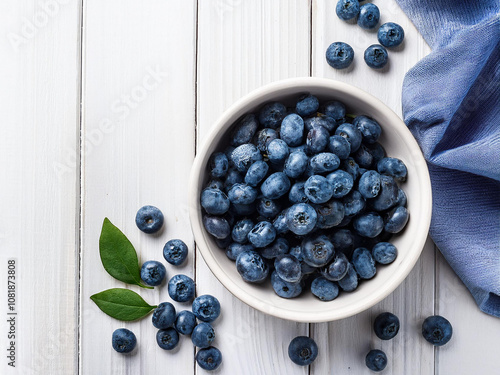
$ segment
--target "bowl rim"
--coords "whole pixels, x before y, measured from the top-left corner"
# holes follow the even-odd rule
[[[332,321],[349,317],[364,311],[378,303],[394,291],[410,273],[419,258],[427,239],[431,220],[432,208],[432,195],[430,177],[426,162],[420,148],[412,134],[398,115],[390,108],[377,98],[357,87],[346,83],[330,79],[313,77],[301,77],[276,81],[260,87],[248,93],[238,100],[227,109],[223,113],[212,126],[197,153],[192,166],[189,182],[188,194],[190,222],[196,245],[211,272],[232,295],[248,305],[266,314],[288,320],[311,323]],[[197,203],[199,199],[198,187],[201,183],[202,171],[206,165],[202,165],[203,155],[207,154],[211,144],[215,141],[220,131],[228,129],[233,123],[227,124],[235,113],[252,104],[264,95],[285,89],[300,88],[307,92],[307,87],[314,88],[320,87],[353,94],[370,106],[380,108],[393,124],[399,122],[401,126],[398,133],[407,143],[412,144],[412,159],[423,167],[419,168],[419,185],[422,196],[422,201],[428,204],[421,207],[423,220],[419,221],[415,248],[420,249],[408,254],[403,269],[401,265],[389,284],[379,293],[374,293],[362,303],[351,305],[340,311],[335,309],[311,315],[281,307],[272,306],[243,291],[222,268],[216,260],[204,238],[201,222],[202,213],[200,207]]]

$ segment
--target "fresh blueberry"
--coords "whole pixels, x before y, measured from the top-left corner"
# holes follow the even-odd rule
[[[436,346],[441,346],[446,344],[451,339],[453,332],[452,326],[450,322],[445,318],[439,315],[435,315],[429,317],[425,319],[422,325],[422,334],[426,341]]]
[[[336,69],[344,69],[350,66],[354,58],[354,51],[352,47],[348,44],[343,42],[334,42],[327,48],[326,53],[326,60],[328,64],[332,67]]]
[[[311,266],[316,267],[320,267],[324,266],[329,263],[332,259],[334,255],[335,251],[333,245],[327,236],[323,235],[313,235],[304,238],[301,245],[302,253],[303,258],[304,262]]]
[[[157,332],[156,339],[157,343],[159,347],[165,350],[170,350],[174,349],[177,345],[179,341],[179,335],[177,331],[173,328],[172,327],[165,329],[161,329]]]
[[[137,341],[135,334],[131,331],[125,328],[119,328],[114,331],[112,335],[112,346],[114,350],[120,353],[130,353],[136,347]]]
[[[267,151],[267,155],[270,162],[272,164],[275,166],[282,166],[289,154],[289,148],[285,141],[281,139],[275,139],[268,144]]]
[[[237,259],[238,255],[245,251],[248,251],[255,250],[255,247],[251,244],[242,244],[235,242],[228,245],[226,249],[226,255],[229,259],[234,261]]]
[[[222,362],[222,355],[219,349],[212,346],[205,348],[199,350],[196,355],[196,360],[199,366],[203,369],[209,371],[214,371],[219,367]]]
[[[267,277],[269,273],[269,267],[260,254],[255,251],[246,251],[237,256],[236,263],[236,267],[238,272],[245,281],[252,283],[260,283],[264,281]]]
[[[221,309],[219,301],[214,296],[210,295],[203,295],[196,298],[193,302],[192,307],[192,311],[196,317],[200,320],[204,322],[211,322],[218,318]]]
[[[322,272],[322,275],[327,279],[331,281],[338,281],[345,277],[348,271],[349,262],[345,254],[339,251],[336,251],[335,255],[330,264],[328,264]]]
[[[284,209],[273,221],[273,226],[275,229],[277,234],[284,234],[288,232],[289,230],[288,228],[286,219],[287,209]]]
[[[254,114],[246,114],[239,120],[237,124],[234,128],[231,135],[231,145],[235,147],[239,146],[243,144],[251,142],[258,128],[259,124],[257,119]]]
[[[367,3],[360,6],[359,16],[358,17],[357,24],[364,29],[372,29],[378,24],[380,17],[380,13],[379,8],[375,5],[371,3]]]
[[[334,244],[334,247],[337,252],[341,252],[349,256],[353,249],[354,243],[354,237],[352,233],[349,229],[339,229],[332,234],[330,238],[332,243]]]
[[[242,183],[244,182],[244,178],[245,176],[237,170],[233,168],[230,168],[224,182],[224,189],[227,193],[233,185],[237,183]]]
[[[260,188],[262,193],[266,198],[273,199],[277,199],[281,197],[286,194],[289,190],[291,185],[289,178],[282,172],[277,172],[270,175],[262,184]]]
[[[375,349],[374,350],[370,350],[370,352],[366,355],[365,362],[366,366],[371,370],[375,372],[379,372],[383,370],[384,370],[387,365],[387,357],[386,355],[383,351]]]
[[[271,223],[267,221],[261,221],[254,226],[248,235],[248,241],[252,244],[257,248],[262,248],[267,246],[273,242],[276,237],[276,231]]]
[[[245,205],[253,203],[257,197],[258,193],[255,188],[245,184],[241,184],[237,183],[232,186],[228,193],[228,198],[231,203],[236,204],[241,204]]]
[[[368,199],[369,198],[374,198],[379,194],[381,186],[381,178],[380,174],[373,170],[370,170],[361,175],[358,185],[358,190],[363,197]]]
[[[275,217],[279,214],[281,210],[281,206],[277,201],[263,197],[260,198],[256,200],[256,209],[259,214],[265,218],[269,219],[273,219]]]
[[[369,212],[362,214],[353,219],[353,226],[356,232],[364,237],[374,238],[380,234],[384,228],[384,222],[381,216],[374,212]]]
[[[164,217],[161,211],[157,207],[148,205],[139,209],[136,215],[135,221],[138,228],[142,231],[149,234],[155,233],[159,231],[162,227],[164,222]]]
[[[141,279],[148,285],[152,286],[156,286],[160,285],[165,277],[166,273],[166,269],[164,265],[157,261],[146,261],[142,266],[140,271]]]
[[[346,113],[346,108],[344,104],[338,101],[332,100],[334,101],[329,101],[323,104],[320,109],[320,112],[324,113],[327,116],[333,119],[338,124],[342,122],[345,117]],[[327,130],[331,131],[334,129],[329,129]]]
[[[328,229],[336,226],[341,223],[344,217],[345,211],[344,204],[339,201],[332,199],[324,204],[316,205],[314,206],[316,210],[318,217],[316,227],[322,229]]]
[[[353,19],[357,17],[360,11],[360,7],[359,2],[358,0],[339,0],[336,6],[336,13],[339,18],[343,20],[349,20]]]
[[[304,203],[299,203],[294,205],[289,208],[286,214],[286,223],[289,230],[298,235],[304,235],[312,231],[316,225],[317,219],[317,214],[315,210],[311,205]]]
[[[388,54],[386,48],[381,45],[377,44],[373,44],[366,49],[364,53],[364,60],[368,66],[374,69],[381,69],[387,64],[388,60]]]
[[[372,256],[370,251],[367,249],[362,247],[358,247],[360,248],[355,249],[352,256],[352,263],[357,273],[361,279],[370,279],[375,276],[376,272],[375,261]]]
[[[353,125],[362,133],[362,137],[364,142],[370,144],[374,144],[379,139],[382,130],[380,126],[377,121],[369,117],[363,115],[361,116],[357,116],[353,121]],[[373,5],[369,3],[365,5]]]
[[[300,145],[302,143],[304,128],[304,122],[302,118],[297,114],[288,114],[283,120],[281,124],[280,134],[280,138],[286,142],[291,147]]]
[[[376,142],[372,144],[365,144],[365,145],[370,153],[372,154],[373,158],[373,164],[375,165],[382,159],[386,156],[386,154],[385,150],[381,144],[377,142]]]
[[[342,160],[346,159],[349,155],[351,151],[351,147],[349,141],[348,143],[347,139],[339,135],[334,135],[329,138],[329,141],[327,147],[330,152],[335,154]]]
[[[262,152],[267,152],[267,147],[269,143],[273,140],[278,138],[278,133],[276,130],[269,128],[264,128],[258,132],[254,141],[258,149]]]
[[[208,233],[218,239],[223,239],[229,236],[231,232],[230,226],[226,219],[221,217],[215,216],[207,216],[209,215],[203,217],[203,222],[204,226]]]
[[[174,276],[169,280],[168,285],[168,291],[169,295],[174,301],[181,302],[185,302],[190,301],[194,298],[195,294],[195,284],[193,280],[189,277],[185,275],[180,274]]]
[[[373,166],[373,156],[369,151],[365,144],[362,143],[358,149],[352,156],[355,161],[360,167],[360,175]]]
[[[290,202],[295,203],[304,203],[308,202],[308,198],[304,190],[305,182],[303,181],[299,181],[292,185],[290,189],[288,197]]]
[[[247,236],[251,229],[253,228],[254,224],[252,220],[248,219],[243,219],[241,220],[236,222],[232,229],[231,236],[234,241],[238,243],[243,244],[247,242],[248,240]]]
[[[290,282],[299,282],[302,276],[301,271],[301,266],[300,262],[297,258],[292,255],[286,254],[277,256],[274,262],[275,270],[279,277],[285,281]]]
[[[282,104],[278,102],[272,102],[265,105],[261,110],[259,114],[259,120],[262,126],[274,129],[278,127],[285,116],[287,112],[286,107]]]
[[[201,204],[207,213],[214,215],[221,215],[225,213],[229,210],[230,205],[230,201],[225,193],[218,189],[212,188],[205,188],[201,194]]]
[[[164,302],[159,304],[157,308],[154,311],[152,317],[152,322],[153,326],[159,329],[165,329],[172,326],[175,321],[176,317],[176,312],[175,308],[170,302]]]
[[[306,195],[311,202],[319,204],[324,203],[331,199],[333,195],[333,188],[332,186],[325,177],[318,175],[313,175],[306,180],[304,187],[304,191]]]
[[[313,339],[309,337],[305,336],[298,336],[293,339],[290,343],[288,349],[288,354],[290,359],[296,364],[302,366],[306,366],[311,364],[316,358],[318,354],[318,349],[317,345]]]
[[[354,190],[347,195],[342,199],[345,209],[345,217],[352,217],[362,212],[366,205],[365,200],[361,194],[358,191]]]
[[[227,157],[224,153],[220,152],[216,153],[214,153],[211,157],[209,161],[209,169],[212,177],[216,178],[220,178],[225,176],[227,173],[229,166],[229,162]]]
[[[304,125],[307,132],[316,127],[322,126],[323,127],[330,132],[331,131],[333,131],[336,127],[337,123],[336,122],[333,118],[321,113],[320,113],[315,116],[304,119]]]
[[[404,32],[403,28],[399,25],[393,22],[389,22],[382,25],[381,26],[378,31],[378,40],[380,44],[386,47],[395,47],[399,45],[403,42],[404,36]]]
[[[374,210],[379,211],[384,211],[392,207],[396,204],[398,196],[398,192],[399,188],[397,184],[391,176],[381,175],[381,179],[380,192],[376,197],[370,200],[370,205]]]
[[[373,326],[374,331],[377,337],[383,340],[389,340],[395,337],[399,331],[400,325],[399,320],[397,316],[389,312],[385,312],[380,314],[375,318]]]
[[[335,198],[341,198],[347,195],[351,190],[354,184],[354,181],[352,175],[345,171],[339,169],[327,175],[326,177],[331,186],[332,186],[333,192],[332,196]]]
[[[300,295],[302,291],[302,286],[300,282],[292,283],[285,281],[279,277],[276,271],[273,271],[271,275],[271,284],[275,293],[279,296],[283,298],[294,298]]]
[[[258,148],[254,144],[248,143],[239,146],[235,148],[231,154],[231,160],[238,171],[246,173],[248,169],[253,163],[257,161],[262,160],[262,156]]]
[[[319,107],[319,101],[315,96],[308,94],[309,95],[304,95],[300,97],[297,103],[295,108],[297,114],[304,117],[304,116],[308,116],[312,115],[318,111]]]
[[[336,298],[339,293],[339,289],[338,285],[331,281],[326,279],[325,277],[316,277],[311,284],[311,290],[312,294],[319,298],[322,301],[330,301]]]
[[[283,172],[290,178],[297,178],[304,173],[308,165],[308,158],[306,154],[302,151],[293,151],[289,156],[285,162],[284,168]]]
[[[215,332],[211,324],[207,322],[202,322],[197,325],[194,328],[191,335],[192,344],[200,348],[208,348],[215,339]]]
[[[362,139],[362,134],[360,130],[352,124],[346,123],[339,125],[335,132],[335,135],[339,135],[343,137],[348,141],[350,145],[350,149],[351,153],[355,152],[360,147]]]
[[[191,311],[186,310],[182,310],[177,314],[176,319],[174,323],[174,327],[176,331],[180,334],[187,335],[191,335],[194,328],[197,324],[196,317]]]
[[[397,199],[397,205],[400,206],[406,207],[407,203],[407,198],[406,194],[403,189],[399,188],[398,190]]]
[[[263,258],[268,259],[273,259],[279,256],[280,255],[288,253],[289,248],[289,244],[287,240],[285,238],[279,237],[281,238],[277,238],[275,242],[274,242],[269,246],[263,249],[262,249],[260,253]]]
[[[377,164],[377,169],[379,173],[393,177],[396,181],[400,181],[402,182],[406,180],[407,173],[407,169],[405,164],[401,160],[396,158],[387,157],[380,160]]]
[[[396,259],[397,255],[397,248],[392,244],[388,242],[378,242],[372,249],[372,255],[376,262],[382,264],[390,264]]]
[[[314,174],[323,174],[332,171],[338,168],[340,164],[340,160],[336,154],[327,152],[323,152],[313,156],[309,162],[309,166],[311,170]]]
[[[267,163],[263,161],[257,161],[251,165],[248,170],[244,178],[245,183],[250,186],[255,187],[264,179],[267,174],[269,167]]]
[[[348,268],[348,270],[346,274],[342,279],[338,281],[338,283],[341,289],[346,292],[351,292],[355,290],[358,286],[359,281],[358,280],[358,275],[352,264],[353,263],[349,263]]]
[[[311,155],[317,154],[325,150],[325,149],[328,144],[330,135],[327,129],[323,127],[317,127],[312,129],[307,133],[306,140],[306,152]]]
[[[409,211],[403,206],[397,206],[389,211],[386,215],[386,218],[384,228],[385,231],[391,233],[398,233],[402,231],[406,225],[408,221],[409,217]]]
[[[341,161],[341,165],[340,168],[351,175],[355,181],[360,175],[360,167],[352,157],[349,157],[344,160]]]
[[[165,245],[163,249],[163,255],[166,261],[171,264],[177,266],[183,263],[186,259],[188,255],[188,248],[186,244],[182,240],[178,239],[173,239],[168,241]]]

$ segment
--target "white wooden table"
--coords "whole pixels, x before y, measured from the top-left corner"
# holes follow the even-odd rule
[[[215,278],[195,250],[187,213],[187,182],[194,154],[217,117],[238,98],[264,84],[289,77],[316,76],[346,81],[372,93],[401,115],[401,86],[405,72],[429,52],[429,48],[394,0],[373,0],[381,8],[382,22],[395,21],[405,27],[406,39],[403,50],[390,53],[390,65],[383,73],[369,69],[362,60],[363,49],[376,42],[376,35],[336,18],[334,0],[105,0],[6,0],[0,4],[0,74],[2,85],[0,92],[0,168],[0,279],[2,284],[0,331],[0,374],[135,374],[191,374],[204,372],[194,362],[194,348],[185,336],[174,353],[159,349],[150,319],[125,324],[107,317],[92,303],[88,296],[105,289],[125,286],[105,273],[98,256],[98,239],[103,218],[107,216],[128,235],[143,260],[162,259],[162,246],[170,238],[182,238],[190,247],[189,263],[177,270],[168,264],[167,273],[183,272],[196,278],[198,294],[212,293],[222,302],[223,314],[215,324],[217,335],[216,343],[225,358],[219,374],[368,374],[363,358],[370,348],[384,349],[390,359],[385,374],[499,374],[500,321],[480,312],[466,289],[429,240],[417,265],[403,284],[386,299],[368,311],[345,320],[321,324],[300,324],[267,316],[239,302]],[[7,260],[16,258],[16,368],[7,366]],[[454,325],[454,338],[447,346],[435,349],[424,341],[419,332],[422,319],[434,313],[446,316]],[[287,357],[287,345],[297,334],[314,337],[321,353],[309,369],[295,366]],[[166,215],[166,230],[157,237],[139,233],[134,222],[136,210],[144,204],[157,205]],[[325,63],[324,52],[332,41],[347,41],[356,50],[354,68],[337,72]],[[371,319],[382,311],[393,311],[403,321],[400,333],[393,341],[380,342],[371,331]],[[135,331],[140,345],[136,355],[125,357],[113,351],[110,341],[113,330],[123,326]],[[166,288],[152,291],[130,287],[155,304],[169,299]]]

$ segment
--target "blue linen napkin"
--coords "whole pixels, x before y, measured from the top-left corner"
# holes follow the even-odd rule
[[[496,317],[500,316],[500,0],[436,0],[432,1],[416,0],[397,0],[403,10],[417,27],[433,51],[408,72],[404,80],[402,101],[404,120],[421,147],[428,164],[432,183],[433,197],[433,214],[430,231],[430,235],[448,262],[470,291],[481,310]]]

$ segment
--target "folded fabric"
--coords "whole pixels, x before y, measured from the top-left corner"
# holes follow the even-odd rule
[[[500,318],[500,2],[496,0],[471,1],[439,0],[430,1],[416,0],[396,0],[419,30],[433,51],[408,72],[404,80],[402,101],[404,120],[421,146],[429,167],[433,193],[433,214],[430,231],[430,235],[448,262],[470,291],[482,311]]]

